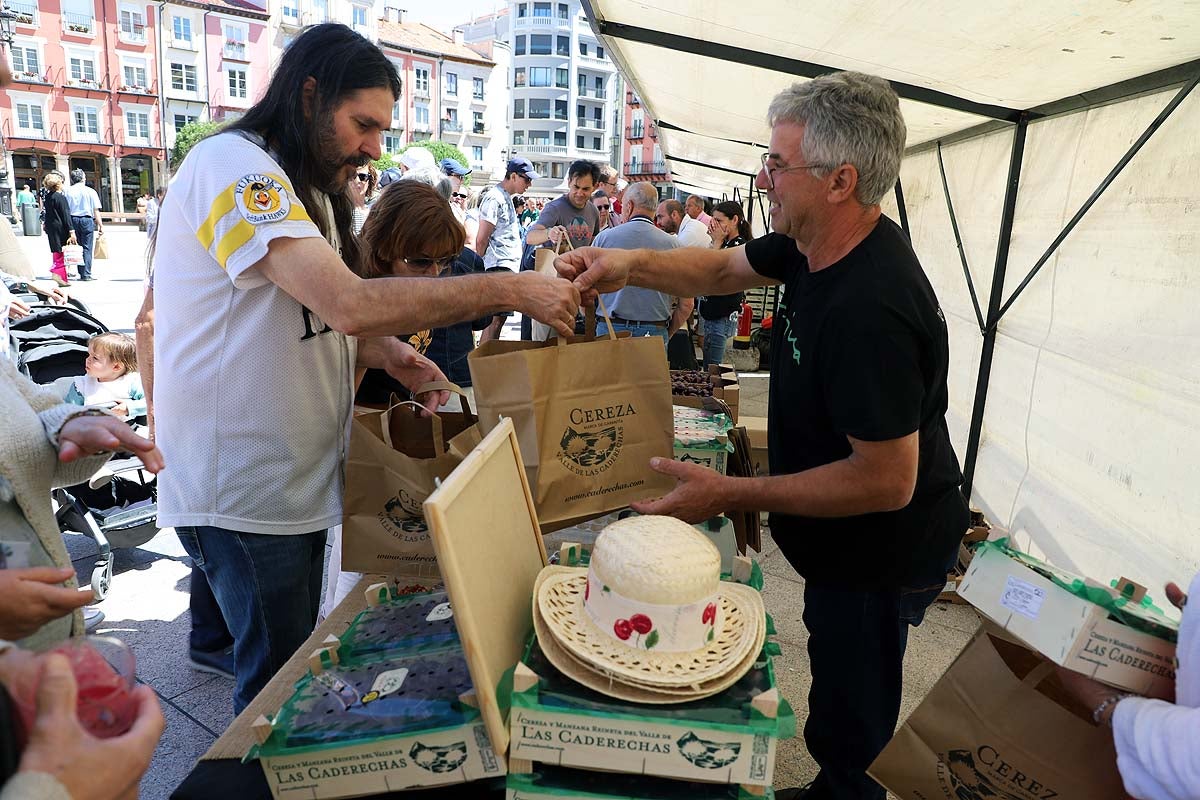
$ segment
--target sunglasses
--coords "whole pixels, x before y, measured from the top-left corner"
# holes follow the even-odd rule
[[[368,181],[370,176],[369,177],[369,173],[357,173],[355,177],[360,181]]]
[[[464,193],[454,192],[451,197],[462,199],[468,199],[469,195]]]
[[[601,211],[606,211],[610,210],[611,207],[608,205],[599,205],[598,204],[597,209]]]
[[[435,267],[439,272],[453,263],[454,257],[441,259],[419,258],[407,258],[401,259],[408,265],[418,270],[428,270]]]

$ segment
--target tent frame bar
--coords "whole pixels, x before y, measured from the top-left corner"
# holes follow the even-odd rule
[[[841,71],[839,68],[782,56],[650,29],[632,25],[597,19],[587,2],[595,33],[613,38],[642,43],[719,60],[767,69],[778,72],[810,78]],[[889,81],[896,92],[901,98],[997,120],[1015,122],[1023,112],[1018,109],[982,103],[924,87],[895,81]]]
[[[941,143],[937,142],[937,157],[941,180],[952,229],[967,285],[981,334],[985,333],[986,325],[981,310],[962,241],[952,200],[944,165]]]
[[[1023,114],[1018,120],[1014,129],[1007,180],[988,308],[988,322],[996,319],[1001,303],[1014,219],[1029,118]],[[967,449],[964,455],[962,494],[970,501],[979,449],[982,427],[997,332],[995,326],[989,325],[984,333],[977,378],[977,383],[968,437]]]
[[[1020,296],[1036,275],[1102,195],[1143,147],[1200,82],[1200,71],[1188,83],[1183,86],[1124,154],[1055,238],[1000,309],[994,318],[989,317],[988,330],[994,330],[1003,316]]]
[[[911,234],[904,197],[901,179],[898,174],[894,190],[901,227],[909,241],[911,242]]]
[[[743,177],[749,177],[753,180],[757,175],[757,173],[749,173],[739,170],[712,164],[708,164],[701,162],[676,156],[672,156],[664,154],[664,159],[668,161],[675,161],[681,163],[706,169],[710,169],[725,172]]]

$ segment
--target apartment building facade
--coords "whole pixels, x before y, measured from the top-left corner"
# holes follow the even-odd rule
[[[664,199],[672,196],[671,178],[659,144],[657,128],[645,109],[635,91],[627,87],[624,93],[625,119],[621,165],[620,170],[629,182],[652,182],[659,191],[659,196]]]
[[[612,159],[613,149],[616,70],[589,25],[578,0],[511,0],[507,8],[458,27],[467,42],[503,41],[511,44],[512,58],[507,155],[518,154],[529,158],[542,176],[531,188],[531,194],[555,195],[565,189],[567,168],[573,160],[584,159],[609,163]]]
[[[100,196],[105,210],[133,209],[137,197],[161,184],[164,149],[159,111],[158,48],[155,5],[121,0],[18,0],[7,5],[16,14],[13,43],[9,53],[15,83],[0,96],[5,171],[12,178],[6,191],[17,191],[24,183],[36,188],[47,172],[81,169]]]

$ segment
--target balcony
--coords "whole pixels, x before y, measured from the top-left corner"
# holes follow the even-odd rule
[[[15,24],[19,25],[37,27],[39,23],[39,16],[37,2],[10,2],[5,4],[8,8],[16,14]]]
[[[626,138],[632,140],[639,140],[644,138],[645,129],[643,124],[636,124],[629,126],[626,130]]]
[[[569,27],[571,23],[569,19],[565,19],[554,16],[526,16],[524,17],[517,17],[514,21],[514,28],[520,30],[525,30],[546,31],[558,27]]]
[[[414,98],[427,100],[430,99],[430,94],[428,84],[421,86],[415,86],[412,92]]]
[[[280,22],[281,26],[287,28],[298,29],[303,27],[299,8],[297,5],[285,4],[281,10]]]
[[[246,53],[247,48],[244,41],[230,39],[225,42],[222,53],[225,60],[231,60],[245,62],[249,60]]]
[[[613,71],[615,68],[611,61],[606,58],[602,58],[591,54],[585,55],[578,56],[580,66],[587,69],[603,71]]]
[[[663,175],[667,174],[667,170],[665,161],[661,160],[656,161],[638,162],[625,162],[624,167],[624,172],[628,175]]]
[[[433,129],[431,123],[427,121],[423,122],[417,121],[412,126],[411,130],[415,133],[431,133]]]
[[[102,91],[99,81],[95,79],[81,78],[68,78],[65,83],[65,88],[79,89],[91,91]]]
[[[582,99],[594,99],[602,101],[606,99],[606,92],[604,88],[599,89],[583,87],[579,87],[578,93],[578,97]]]
[[[473,93],[471,99],[472,104],[485,104],[486,102],[484,95],[481,93],[477,94]]]
[[[583,129],[598,131],[603,131],[605,126],[603,120],[582,118],[577,118],[577,127]]]
[[[485,162],[481,160],[473,160],[470,162],[472,171],[482,173],[486,172]]]
[[[145,25],[141,23],[133,23],[126,25],[122,23],[118,29],[118,37],[121,41],[138,44],[142,44],[146,43]]]
[[[94,38],[96,31],[96,21],[91,15],[68,12],[61,13],[63,34]]]
[[[155,93],[151,87],[139,85],[130,85],[126,84],[120,86],[117,91],[120,93],[140,95],[147,96]]]
[[[462,122],[458,120],[441,120],[441,130],[442,134],[452,133],[461,134],[463,130]]]
[[[563,156],[568,155],[568,148],[564,145],[560,145],[538,144],[540,145],[520,146],[516,146],[521,153]]]
[[[478,136],[486,136],[490,135],[489,127],[485,124],[477,124],[472,127],[470,134]]]
[[[14,71],[13,76],[14,81],[22,83],[44,85],[49,85],[50,83],[44,72],[26,70],[19,72]]]
[[[198,48],[194,38],[175,37],[173,35],[168,38],[169,46],[176,49],[195,52]]]

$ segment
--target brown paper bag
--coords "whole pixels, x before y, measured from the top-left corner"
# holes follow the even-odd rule
[[[105,259],[109,258],[105,235],[97,231],[94,236],[93,249],[93,260]]]
[[[569,238],[564,238],[555,248],[551,249],[541,246],[535,250],[535,272],[557,278],[558,274],[554,266],[554,262],[562,250],[565,243],[567,249],[571,249]],[[549,326],[536,320],[531,320],[531,336],[533,341],[543,342],[555,335],[554,330]]]
[[[968,645],[871,766],[868,773],[901,800],[936,798],[997,798],[1023,800],[1054,797],[1063,800],[1123,800],[1126,796],[1116,766],[1116,756],[1111,733],[1086,720],[1088,713],[1064,692],[1050,662],[1023,648],[981,633]]]
[[[412,402],[394,402],[389,408],[355,415],[352,422],[343,507],[342,570],[436,580],[439,575],[432,542],[422,516],[422,503],[436,487],[435,481],[446,478],[481,439],[476,423],[464,396],[464,414],[421,416],[421,406]],[[457,435],[447,435],[447,426],[458,429]],[[463,393],[459,387],[439,386]]]
[[[623,508],[633,501],[661,495],[673,489],[675,480],[649,469],[650,457],[673,458],[673,419],[665,349],[659,337],[631,337],[626,333],[597,339],[595,313],[589,309],[586,335],[554,339],[549,342],[491,341],[474,350],[468,358],[478,406],[481,433],[489,433],[503,415],[513,420],[543,532]]]

